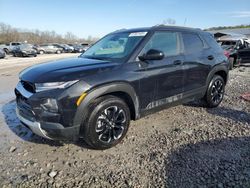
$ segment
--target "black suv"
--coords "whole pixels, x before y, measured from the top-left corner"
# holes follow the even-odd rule
[[[148,114],[167,107],[202,98],[206,103],[208,107],[215,107],[219,105],[223,98],[225,85],[227,81],[228,69],[228,62],[221,48],[214,39],[212,35],[199,29],[164,26],[158,26],[150,28],[145,28],[117,31],[107,35],[92,46],[83,54],[76,58],[57,61],[33,66],[24,70],[20,74],[20,81],[15,90],[17,102],[17,117],[36,134],[49,139],[70,140],[76,140],[81,137],[92,147],[98,149],[105,149],[113,146],[120,142],[126,134],[131,120],[136,120]]]

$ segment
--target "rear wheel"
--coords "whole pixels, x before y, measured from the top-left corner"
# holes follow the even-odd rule
[[[59,50],[56,51],[57,54],[61,54],[61,51]]]
[[[39,54],[44,54],[45,53],[42,49],[41,51],[40,49]]]
[[[88,118],[83,123],[84,140],[92,147],[96,149],[106,149],[114,146],[120,142],[126,134],[129,127],[130,119],[130,112],[128,107],[126,103],[122,99],[112,96],[105,96],[95,100],[90,106],[89,113],[90,111]]]
[[[6,48],[2,49],[4,50],[6,54],[9,54],[9,50]]]
[[[204,97],[207,107],[214,108],[212,107],[217,107],[221,102],[223,100],[225,87],[225,82],[223,78],[219,75],[214,75],[214,76],[210,82],[208,87],[207,90],[206,95]]]
[[[230,57],[229,60],[229,70],[232,70],[234,66],[234,61],[235,61],[233,57]]]

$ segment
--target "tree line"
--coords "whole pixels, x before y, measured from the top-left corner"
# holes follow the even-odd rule
[[[218,30],[231,29],[235,29],[246,28],[250,28],[250,24],[246,25],[242,24],[243,25],[231,26],[224,26],[212,27],[205,30]]]
[[[0,23],[0,43],[20,42],[24,42],[26,41],[29,43],[35,44],[52,43],[88,43],[88,44],[92,43],[98,39],[91,36],[88,36],[88,38],[80,38],[75,35],[71,32],[67,32],[65,35],[61,35],[57,33],[54,31],[41,31],[37,29],[35,30],[25,30],[16,28],[4,23]]]

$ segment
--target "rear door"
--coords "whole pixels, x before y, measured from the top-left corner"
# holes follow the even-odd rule
[[[211,67],[214,63],[215,62],[215,58],[211,50],[204,42],[198,33],[195,33],[183,32],[182,35],[184,50],[185,56],[183,65],[184,75],[185,73],[184,87],[184,91],[187,92],[191,92],[200,89],[206,85],[206,79],[208,75],[209,71]]]

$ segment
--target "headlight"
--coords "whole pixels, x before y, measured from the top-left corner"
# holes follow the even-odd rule
[[[77,80],[73,80],[75,81],[59,82],[55,82],[43,83],[39,83],[35,84],[36,92],[45,91],[45,90],[58,89],[58,88],[61,89],[66,88],[72,85],[77,82],[79,81]]]

